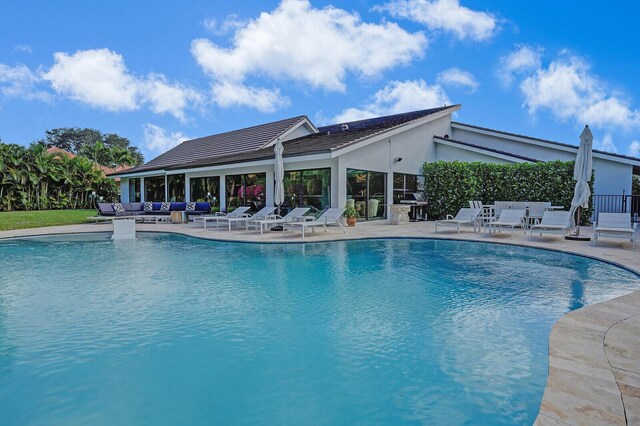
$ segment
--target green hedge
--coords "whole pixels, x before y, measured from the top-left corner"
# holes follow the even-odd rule
[[[492,204],[496,201],[549,201],[554,205],[561,205],[569,210],[575,185],[573,177],[574,162],[553,161],[541,163],[500,164],[477,162],[448,162],[440,161],[433,163],[425,163],[423,167],[425,193],[429,201],[427,209],[429,217],[433,219],[442,219],[448,214],[456,214],[461,207],[469,207],[469,200],[480,200],[485,204]],[[588,223],[591,213],[591,208],[582,210],[582,222]],[[593,193],[593,176],[590,185]]]

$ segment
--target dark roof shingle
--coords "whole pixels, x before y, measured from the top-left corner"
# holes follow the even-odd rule
[[[256,150],[280,136],[293,126],[306,118],[306,116],[299,116],[291,118],[205,137],[185,141],[168,151],[151,160],[143,165],[127,171],[127,173],[150,170],[161,169],[180,164],[184,164],[204,158],[227,156],[241,152]]]
[[[271,141],[307,116],[298,116],[290,119],[188,141],[157,157],[142,166],[127,170],[127,173],[167,169],[191,168],[274,158],[273,147],[262,148],[266,143]],[[319,132],[283,142],[284,157],[330,152],[373,135],[387,131],[424,117],[452,108],[457,108],[459,105],[454,105],[423,110],[319,127]]]

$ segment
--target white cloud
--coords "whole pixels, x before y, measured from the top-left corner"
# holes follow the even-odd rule
[[[145,123],[143,127],[144,134],[143,143],[150,151],[159,152],[164,152],[176,146],[182,142],[190,139],[188,136],[181,132],[168,132],[163,128],[153,124]]]
[[[463,87],[469,89],[470,92],[475,92],[479,86],[479,84],[472,73],[471,73],[454,67],[443,71],[439,73],[436,82],[442,85],[447,85],[457,87]]]
[[[178,83],[170,83],[163,75],[155,74],[150,74],[146,79],[138,81],[138,88],[141,100],[149,103],[152,110],[157,114],[168,113],[183,121],[185,120],[185,110],[201,103],[203,99],[200,93],[195,90]]]
[[[593,149],[613,153],[617,153],[617,149],[613,143],[613,139],[611,134],[606,133],[602,140],[593,140]]]
[[[363,22],[357,14],[330,6],[320,9],[313,8],[308,0],[284,0],[273,12],[266,12],[235,31],[230,48],[223,48],[206,39],[197,39],[192,42],[191,51],[198,64],[214,81],[214,89],[234,87],[244,92],[270,94],[271,102],[267,109],[273,109],[286,102],[275,91],[254,87],[244,87],[244,80],[250,75],[276,80],[289,79],[312,87],[333,91],[344,91],[346,87],[345,80],[348,72],[363,77],[372,77],[401,64],[405,64],[422,55],[427,43],[425,36],[420,32],[411,34],[393,23],[374,24]],[[225,106],[226,99],[214,100]],[[250,101],[232,103],[250,105]],[[263,100],[270,96],[259,96]]]
[[[635,140],[633,141],[632,141],[628,148],[628,151],[629,155],[636,157],[640,157],[640,142],[639,140]]]
[[[498,75],[501,80],[506,86],[510,86],[513,82],[516,74],[520,74],[524,72],[541,68],[541,60],[543,49],[524,45],[518,45],[514,51],[500,59],[500,67],[498,71]]]
[[[590,124],[594,127],[629,130],[640,126],[640,110],[632,108],[625,99],[618,94],[609,94],[605,84],[596,76],[592,74],[586,62],[577,56],[569,56],[565,53],[545,68],[540,68],[520,83],[520,88],[525,97],[524,104],[532,115],[539,110],[548,110],[560,121],[573,120],[578,125]]]
[[[14,46],[14,50],[17,51],[25,53],[32,53],[32,49],[31,46],[22,44],[17,44],[19,45]]]
[[[370,102],[366,104],[363,108],[348,108],[331,120],[334,122],[348,122],[368,118],[442,106],[451,104],[443,88],[438,85],[429,86],[422,78],[421,80],[403,81],[391,81],[385,87],[374,94]]]
[[[21,98],[30,100],[51,101],[52,95],[36,88],[43,81],[38,74],[30,70],[27,66],[20,64],[13,67],[4,64],[0,64],[0,93],[6,98]]]
[[[171,83],[162,74],[150,74],[145,77],[138,77],[128,71],[123,57],[118,53],[105,49],[82,50],[70,55],[61,51],[54,54],[55,64],[46,72],[42,73],[42,78],[48,81],[56,92],[71,99],[96,107],[112,111],[128,111],[140,108],[142,104],[148,104],[153,112],[160,113],[168,113],[181,120],[185,119],[184,110],[201,101],[201,96],[196,91],[178,83]]]
[[[137,86],[135,78],[128,73],[122,56],[106,49],[79,51],[72,55],[61,52],[54,53],[55,64],[47,72],[43,73],[43,78],[50,82],[55,91],[68,97],[95,107],[104,108],[111,111],[132,110],[138,108],[137,98]]]
[[[272,112],[281,107],[289,105],[289,101],[287,97],[282,97],[278,89],[274,89],[258,88],[246,86],[240,83],[223,81],[213,85],[212,90],[217,104],[222,107],[241,106],[246,106],[254,108],[262,112]]]
[[[216,35],[225,35],[230,33],[242,27],[247,25],[249,21],[245,19],[241,19],[237,14],[229,14],[222,23],[223,24],[218,24],[217,18],[212,18],[204,20],[203,25],[205,29],[212,33]]]
[[[453,33],[459,40],[470,39],[477,41],[487,40],[495,34],[498,28],[498,23],[496,17],[489,13],[475,11],[460,5],[459,0],[393,0],[375,9],[387,12],[395,17],[405,18],[425,25],[432,30],[440,30]]]

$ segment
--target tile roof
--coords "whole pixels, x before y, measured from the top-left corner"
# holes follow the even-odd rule
[[[406,124],[413,121],[453,107],[458,107],[455,105],[412,112],[331,125],[317,128],[320,132],[283,142],[283,156],[288,157],[324,153],[328,153],[371,136],[381,133]],[[217,165],[274,158],[274,152],[272,147],[233,155],[204,158],[194,162],[167,167],[167,169],[178,169]],[[344,124],[348,125],[343,129]]]
[[[298,116],[282,120],[223,133],[185,141],[168,151],[151,160],[143,165],[127,171],[127,173],[158,170],[179,164],[183,164],[205,158],[228,156],[247,151],[256,150],[280,136],[296,124],[306,119],[306,116]]]
[[[459,107],[454,105],[399,114],[325,126],[318,128],[319,132],[283,142],[284,152],[284,157],[288,157],[331,152],[371,136],[388,131],[416,120],[445,110]],[[263,144],[250,143],[242,139],[235,139],[241,148],[237,148],[235,152],[222,152],[211,155],[211,152],[189,161],[163,161],[164,165],[156,161],[161,156],[138,168],[127,171],[127,173],[150,170],[173,170],[261,160],[274,158],[274,152],[272,147],[260,148]],[[214,135],[202,139],[217,139],[222,135]],[[347,124],[347,128],[343,129],[343,124]],[[297,119],[304,118],[305,116],[296,117]],[[246,133],[243,137],[250,137]]]
[[[541,160],[536,159],[509,152],[491,148],[485,147],[487,146],[478,145],[454,139],[447,137],[434,136],[434,139],[446,141],[451,142],[455,144],[474,148],[489,152],[511,157],[531,162],[541,162]]]

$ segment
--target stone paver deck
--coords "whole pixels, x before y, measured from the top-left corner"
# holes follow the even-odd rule
[[[640,425],[640,290],[627,295],[593,305],[568,313],[554,325],[549,340],[549,376],[536,425]],[[631,244],[617,240],[599,239],[595,247],[589,242],[566,241],[558,236],[535,237],[531,243],[528,236],[518,231],[512,240],[509,233],[491,235],[469,232],[456,233],[449,231],[434,233],[434,222],[419,222],[394,226],[385,221],[361,223],[343,233],[337,228],[306,235],[305,242],[398,237],[425,238],[443,238],[511,244],[557,250],[601,259],[618,264],[640,273],[640,247],[631,250]],[[228,241],[251,242],[302,242],[300,234],[270,232],[260,235],[259,231],[202,229],[191,224],[137,224],[137,230],[143,232],[172,232],[196,237]],[[93,232],[111,232],[112,224],[87,224],[0,232],[0,239],[24,236]],[[581,232],[590,236],[590,229],[586,228]]]

